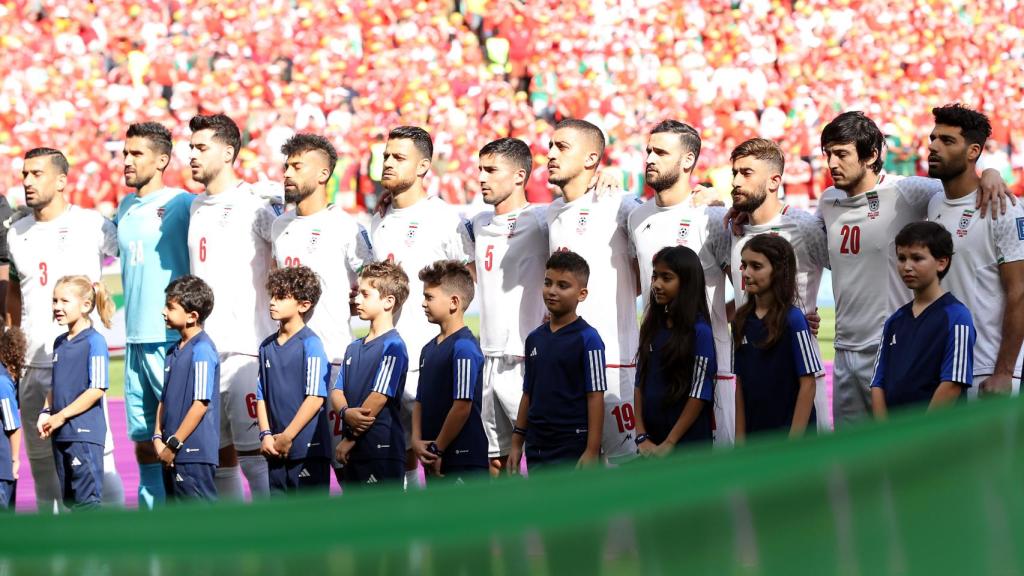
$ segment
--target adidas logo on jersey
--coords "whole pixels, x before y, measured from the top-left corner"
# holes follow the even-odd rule
[[[270,360],[268,359],[266,359],[265,362],[265,366],[266,368],[270,368],[271,366]]]
[[[533,357],[537,356],[537,349],[535,348],[533,348],[531,352],[530,356]]]
[[[300,472],[298,476],[300,478],[310,478],[311,474],[309,472],[306,468],[303,468]]]
[[[77,428],[76,431],[78,433],[89,433],[92,431],[89,429]]]
[[[184,482],[184,480],[180,473],[175,475],[175,481],[178,482]]]
[[[469,453],[469,450],[467,449],[463,450],[455,450],[455,454],[458,455],[466,454]]]
[[[896,341],[895,334],[893,334],[890,342],[889,345],[892,346],[896,344]]]
[[[81,461],[76,457],[74,457],[71,463],[71,467],[76,467],[81,466]]]
[[[374,484],[378,482],[378,481],[375,476],[372,473],[367,480],[365,484]]]
[[[185,452],[188,453],[192,453],[197,452],[201,449],[195,448],[186,448]]]

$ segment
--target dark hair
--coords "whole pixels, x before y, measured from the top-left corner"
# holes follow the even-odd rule
[[[407,275],[400,265],[390,260],[384,260],[366,265],[359,272],[359,279],[367,279],[374,288],[384,297],[391,296],[395,298],[394,314],[398,314],[409,295],[409,280]]]
[[[951,266],[954,253],[954,247],[951,234],[945,227],[935,222],[926,221],[908,223],[895,237],[895,244],[896,248],[903,247],[922,246],[926,247],[935,259],[948,258],[949,262],[945,270],[939,272],[938,276],[940,280],[947,274]]]
[[[550,270],[563,271],[572,273],[583,286],[586,287],[589,280],[590,270],[589,265],[583,257],[576,253],[568,250],[562,251],[560,250],[553,253],[546,262],[545,269]]]
[[[557,123],[555,127],[555,131],[567,128],[576,130],[582,133],[589,140],[591,145],[595,148],[599,156],[603,156],[606,141],[603,133],[599,127],[587,121],[573,118],[567,118]]]
[[[764,323],[767,330],[765,341],[751,344],[761,348],[771,348],[779,341],[785,331],[790,307],[796,304],[798,299],[796,279],[797,266],[795,254],[791,244],[780,236],[772,234],[761,234],[753,237],[743,246],[741,252],[750,251],[763,255],[772,266],[771,283],[770,289],[774,297],[773,306],[764,317]],[[749,298],[735,313],[733,332],[734,343],[737,348],[742,344],[745,323],[756,308],[755,298]]]
[[[637,358],[638,381],[642,386],[646,378],[653,344],[661,328],[668,328],[670,332],[668,342],[661,348],[660,357],[663,368],[662,373],[669,379],[666,404],[674,404],[686,398],[691,393],[695,358],[696,338],[695,326],[698,320],[711,321],[705,288],[705,277],[701,260],[693,250],[685,246],[663,247],[653,258],[653,264],[663,263],[679,277],[679,292],[671,302],[664,306],[654,303],[653,292],[648,299],[648,305],[641,325]]]
[[[780,146],[772,140],[761,138],[753,138],[743,142],[733,150],[730,157],[730,161],[735,162],[738,158],[751,157],[767,162],[770,165],[778,170],[779,174],[784,173],[785,163],[784,154]]]
[[[529,146],[521,140],[514,138],[502,138],[488,143],[480,151],[478,155],[481,158],[487,156],[494,155],[509,160],[518,169],[524,170],[528,179],[532,171],[532,155]]]
[[[439,260],[425,267],[419,272],[418,277],[426,286],[439,286],[448,293],[458,295],[462,302],[462,308],[464,312],[474,298],[474,281],[466,265],[454,260]]]
[[[325,137],[316,134],[304,133],[299,134],[295,134],[284,143],[281,148],[281,152],[286,158],[310,151],[319,151],[327,157],[329,171],[333,174],[337,160],[337,154],[335,148]]]
[[[213,130],[213,139],[233,148],[233,154],[232,161],[236,160],[241,148],[241,138],[239,128],[233,120],[224,114],[216,114],[212,115],[198,115],[193,117],[188,124],[193,133],[205,130]]]
[[[54,167],[56,167],[59,173],[67,175],[69,171],[69,164],[66,158],[62,152],[53,148],[39,147],[30,150],[25,154],[24,159],[26,160],[40,157],[49,156]]]
[[[156,122],[131,123],[127,131],[126,138],[143,138],[147,140],[151,149],[160,154],[170,155],[173,147],[173,142],[171,132],[164,126]]]
[[[178,303],[187,313],[197,312],[198,316],[198,321],[201,326],[212,312],[214,305],[214,294],[209,285],[199,277],[192,275],[185,275],[171,281],[165,289],[166,301]]]
[[[651,130],[650,134],[663,133],[672,133],[678,135],[684,150],[694,154],[694,167],[700,154],[702,143],[700,136],[697,130],[691,126],[682,122],[675,120],[669,119],[663,121],[658,124]]]
[[[408,139],[413,141],[415,147],[423,159],[432,160],[433,154],[433,146],[432,139],[429,133],[422,128],[414,126],[400,126],[391,130],[388,135],[388,139]]]
[[[12,379],[17,383],[20,381],[26,360],[27,344],[27,339],[25,333],[18,327],[10,326],[5,328],[0,336],[0,360],[6,368]]]
[[[860,111],[851,111],[842,113],[825,126],[821,135],[821,144],[823,151],[828,145],[854,143],[860,161],[864,162],[873,153],[877,153],[877,159],[867,167],[876,174],[881,171],[884,161],[885,138],[878,126],[869,118]]]
[[[314,309],[318,302],[322,292],[320,280],[317,274],[311,268],[304,266],[276,268],[269,274],[266,285],[269,295],[278,299],[293,298],[299,302],[308,301],[312,304],[310,312]]]
[[[933,108],[932,112],[935,120],[935,124],[956,127],[960,128],[965,141],[969,144],[977,144],[982,147],[991,135],[992,131],[990,122],[986,115],[957,103]]]

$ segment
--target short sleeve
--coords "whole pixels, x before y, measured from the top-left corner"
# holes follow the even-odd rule
[[[256,395],[256,401],[264,401],[265,397],[264,384],[262,376],[258,374],[257,376]]]
[[[888,361],[889,349],[893,331],[892,322],[893,317],[890,317],[885,323],[882,333],[881,340],[876,356],[871,385],[874,388],[886,389],[885,374],[886,368]]]
[[[339,368],[335,381],[333,384],[332,389],[344,392],[345,375],[346,369],[346,365],[342,364]]]
[[[940,382],[954,382],[968,387],[972,385],[973,379],[973,360],[976,335],[971,316],[966,307],[960,306],[947,308],[949,326],[944,351],[940,378]]]
[[[603,341],[595,330],[591,329],[583,332],[584,348],[584,370],[587,392],[607,392],[605,348]]]
[[[1010,207],[1007,213],[997,219],[993,226],[994,241],[997,259],[1000,264],[1024,260],[1024,206],[1018,204]]]
[[[717,361],[715,349],[715,343],[712,330],[707,324],[701,323],[696,326],[695,332],[694,363],[691,381],[691,397],[709,402],[713,402],[714,394],[714,380],[717,373]]]
[[[202,401],[211,401],[213,394],[219,393],[219,385],[217,376],[218,360],[217,355],[208,346],[199,346],[193,349],[192,368],[194,389],[193,400]]]
[[[476,349],[473,342],[467,338],[456,342],[454,347],[453,362],[454,366],[453,375],[454,379],[452,386],[454,400],[473,400],[475,396],[475,390],[481,373],[483,358],[482,354]]]
[[[824,370],[820,357],[818,344],[811,332],[803,312],[794,307],[789,310],[788,321],[794,365],[799,376],[818,374]]]
[[[109,351],[105,340],[98,334],[94,334],[89,341],[90,350],[89,353],[89,388],[105,390],[109,389]]]
[[[117,237],[117,227],[113,222],[105,218],[102,218],[101,230],[102,236],[101,253],[106,256],[113,257],[118,256],[119,251]]]
[[[531,352],[527,352],[524,364],[523,393],[528,395],[532,395],[536,372],[535,363],[535,355]],[[535,350],[535,344],[531,335],[527,337],[524,350],[529,351]]]
[[[11,382],[7,377],[0,379],[0,415],[3,421],[3,430],[7,432],[11,432],[21,427],[19,410],[16,392]]]
[[[304,349],[305,382],[304,388],[306,396],[327,397],[327,382],[329,378],[330,362],[325,353],[322,342],[317,338],[308,338],[303,341]]]
[[[373,260],[372,245],[369,234],[365,228],[357,223],[354,225],[355,233],[346,247],[346,260],[350,271],[354,274],[358,274],[360,270],[364,265]]]
[[[475,238],[471,222],[458,216],[455,233],[451,237],[444,249],[447,258],[467,264],[475,260]]]
[[[902,197],[912,206],[926,215],[929,202],[934,195],[939,194],[944,194],[944,189],[940,180],[925,177],[911,176],[899,180],[896,185],[897,188]]]
[[[372,391],[394,399],[398,393],[398,389],[401,378],[408,368],[408,355],[404,345],[400,342],[393,341],[386,344],[374,380]]]

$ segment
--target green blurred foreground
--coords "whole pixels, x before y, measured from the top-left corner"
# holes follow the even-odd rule
[[[473,574],[793,574],[887,575],[892,574],[1016,574],[1024,571],[1024,500],[1021,496],[1024,404],[1017,400],[992,400],[931,415],[911,414],[884,425],[868,425],[838,435],[791,443],[775,438],[727,453],[693,452],[663,461],[647,461],[614,470],[560,471],[531,478],[441,486],[407,495],[386,487],[331,499],[299,498],[247,506],[183,507],[155,512],[108,511],[58,517],[6,516],[0,538],[0,574],[123,574],[182,575]]]

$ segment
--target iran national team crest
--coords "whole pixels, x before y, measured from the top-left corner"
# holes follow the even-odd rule
[[[679,228],[677,236],[677,245],[686,245],[690,229],[691,220],[684,219],[680,221]]]
[[[308,246],[308,252],[313,252],[319,244],[321,234],[321,230],[318,228],[312,230]]]
[[[59,245],[64,245],[67,239],[69,228],[67,227],[62,227],[58,229],[58,241]]]
[[[410,222],[407,232],[405,241],[406,245],[411,247],[415,243],[418,227],[418,222]]]
[[[156,214],[159,219],[163,219],[163,218],[165,214],[165,207],[162,206],[157,208],[156,213]]]
[[[877,191],[871,191],[866,194],[868,205],[868,218],[873,220],[879,216],[880,203]]]
[[[576,232],[580,235],[585,233],[589,215],[589,209],[581,209],[579,213]]]
[[[227,224],[233,207],[229,205],[224,207],[223,210],[220,221],[220,226],[224,226]]]
[[[508,229],[507,237],[510,238],[514,236],[517,219],[517,216],[513,216],[508,219],[507,225]]]
[[[968,230],[975,211],[974,209],[965,209],[958,224],[958,228],[956,232],[957,236],[963,238],[968,234]]]

